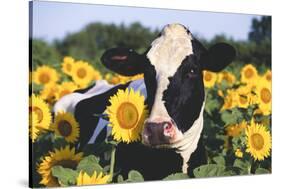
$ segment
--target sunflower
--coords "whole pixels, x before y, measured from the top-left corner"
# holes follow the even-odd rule
[[[43,65],[45,66],[38,67],[34,73],[33,74],[33,79],[36,84],[46,85],[48,84],[55,83],[59,80],[59,76],[56,70],[53,68]]]
[[[142,131],[145,118],[147,117],[148,112],[144,103],[144,96],[141,95],[139,91],[136,92],[132,89],[126,89],[125,91],[121,90],[118,90],[117,94],[111,97],[109,101],[110,101],[111,105],[107,107],[106,112],[109,117],[110,126],[112,127],[112,134],[115,140],[130,143],[128,142],[136,141],[140,139],[140,132]]]
[[[264,77],[267,81],[271,82],[272,80],[272,74],[271,70],[267,70],[265,74],[263,75],[263,79]]]
[[[67,56],[65,57],[64,58],[62,64],[62,70],[65,74],[70,75],[71,75],[74,64],[74,59],[72,57],[68,56]]]
[[[39,123],[37,114],[34,112],[33,112],[29,114],[29,135],[32,141],[32,142],[36,142],[35,141],[37,138],[40,130],[39,130],[37,126],[38,126],[38,122]]]
[[[258,76],[258,74],[257,70],[253,65],[249,64],[245,65],[241,70],[241,82],[244,83],[249,84],[253,84],[255,83]]]
[[[246,128],[247,124],[247,122],[243,120],[241,123],[237,124],[233,124],[226,127],[226,132],[228,136],[235,137],[239,136],[244,130]]]
[[[42,184],[48,187],[54,187],[59,186],[59,184],[57,178],[53,177],[51,171],[53,166],[61,166],[65,168],[68,168],[75,169],[82,158],[83,154],[82,152],[78,153],[75,153],[75,149],[74,148],[70,149],[70,145],[65,147],[66,148],[56,149],[52,152],[51,152],[43,158],[42,157],[42,162],[38,165],[37,172],[41,175],[42,179],[41,178],[40,184]]]
[[[110,79],[109,83],[114,84],[119,84],[121,82],[121,78],[117,75],[113,76],[110,78]]]
[[[94,68],[93,71],[93,78],[91,78],[95,81],[102,79],[102,76],[99,71],[95,70]]]
[[[68,94],[69,94],[78,89],[78,87],[75,83],[71,82],[64,82],[59,86],[58,91],[56,94],[56,99],[59,99]]]
[[[34,112],[37,114],[38,122],[38,127],[41,129],[48,130],[51,128],[49,128],[51,121],[51,115],[50,110],[47,104],[47,103],[43,102],[45,101],[39,97],[38,97],[33,94],[32,95],[29,100],[29,111],[30,113]]]
[[[56,116],[52,125],[52,130],[54,130],[56,135],[64,137],[67,142],[72,143],[76,142],[78,140],[80,132],[79,125],[72,114],[63,112],[59,112]]]
[[[227,90],[226,92],[226,96],[224,98],[224,102],[223,106],[222,106],[220,111],[227,110],[227,109],[231,109],[236,106],[236,102],[235,99],[236,101],[235,95],[236,97],[236,92],[233,90]]]
[[[254,120],[252,120],[251,123],[251,125],[247,127],[246,132],[246,139],[247,147],[246,152],[250,153],[253,158],[260,161],[263,160],[270,155],[271,143],[271,137],[270,132],[266,130],[266,128],[262,125],[254,122]]]
[[[228,85],[233,85],[235,83],[236,79],[236,78],[232,73],[225,71],[224,71],[218,74],[218,76],[217,83],[220,84],[224,81],[227,82]]]
[[[241,149],[237,148],[239,149],[236,149],[235,154],[236,157],[241,158],[243,157],[243,151],[242,153]]]
[[[74,64],[73,69],[71,75],[74,82],[81,87],[86,87],[93,79],[94,70],[93,67],[86,62],[80,61],[79,61]]]
[[[260,112],[264,115],[268,115],[271,114],[271,109],[272,95],[271,86],[271,82],[269,82],[264,78],[263,78],[259,80],[259,83],[256,88],[256,91],[259,107]]]
[[[45,85],[43,89],[40,92],[40,97],[43,99],[51,105],[55,103],[58,99],[57,97],[58,95],[59,89],[59,85],[55,83],[50,83],[52,84]]]
[[[217,74],[213,72],[208,71],[204,71],[203,74],[204,85],[206,88],[210,88],[214,86],[216,82],[217,78]]]
[[[103,173],[101,172],[98,174],[95,170],[92,176],[90,176],[85,172],[80,171],[78,176],[77,179],[77,184],[78,186],[85,185],[92,185],[92,184],[96,185],[101,184],[105,184],[109,181],[110,175],[103,175]]]
[[[241,108],[248,108],[248,106],[254,103],[254,95],[252,94],[252,90],[251,90],[252,88],[248,85],[244,85],[246,86],[241,86],[237,89],[235,90],[235,94],[236,102],[237,106]]]

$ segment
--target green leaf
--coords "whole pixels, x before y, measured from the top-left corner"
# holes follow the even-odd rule
[[[223,156],[217,156],[213,158],[213,161],[217,164],[221,165],[225,165],[225,160]]]
[[[236,167],[238,167],[240,170],[240,174],[250,174],[251,165],[250,162],[246,161],[242,161],[241,159],[236,159],[234,162],[233,166]]]
[[[217,109],[218,109],[220,104],[218,100],[215,98],[211,98],[213,99],[209,99],[206,101],[205,110],[209,115],[212,115],[212,112]]]
[[[164,178],[163,180],[177,180],[184,179],[188,178],[188,175],[183,173],[174,173],[176,174],[172,174]]]
[[[123,176],[122,175],[118,175],[117,180],[118,183],[120,183],[124,182]]]
[[[233,172],[231,171],[227,171],[225,167],[226,166],[214,164],[206,164],[208,165],[203,165],[195,169],[194,170],[193,172],[195,177],[198,178],[203,177],[207,177],[222,176],[233,175]]]
[[[236,119],[232,114],[230,111],[224,111],[223,113],[222,111],[221,117],[222,121],[227,125],[236,123]]]
[[[268,174],[271,172],[269,170],[262,168],[257,168],[255,172],[255,174]]]
[[[237,108],[233,108],[232,110],[227,110],[222,112],[221,117],[222,121],[227,125],[234,124],[239,122],[243,119],[243,115],[241,111]]]
[[[85,172],[89,175],[92,175],[94,172],[95,171],[99,173],[99,172],[103,172],[103,168],[99,165],[99,160],[96,156],[92,155],[90,155],[82,159],[79,163],[77,167],[78,172],[79,171],[83,170]]]
[[[74,185],[78,176],[78,172],[73,170],[69,168],[64,168],[61,166],[56,166],[52,167],[52,175],[58,179],[61,184],[61,185],[65,186]]]
[[[144,181],[144,179],[142,175],[137,171],[133,170],[131,170],[128,175],[128,180],[126,181],[133,182],[140,182]]]

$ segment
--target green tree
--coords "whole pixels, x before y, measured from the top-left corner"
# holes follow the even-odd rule
[[[32,48],[31,50],[32,52],[32,58],[31,56],[32,63],[32,68],[35,69],[36,69],[37,66],[46,65],[55,65],[59,63],[61,57],[58,51],[50,44],[40,39],[34,39],[29,41]]]
[[[271,24],[272,26],[271,16],[263,16],[259,19],[255,18],[252,20],[251,30],[249,33],[248,37],[250,41],[253,41],[257,43],[260,43],[266,40],[271,40]]]

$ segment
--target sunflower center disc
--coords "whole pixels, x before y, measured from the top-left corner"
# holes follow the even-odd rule
[[[240,95],[239,100],[241,104],[246,104],[247,102],[247,97],[243,96],[241,96]]]
[[[41,122],[43,119],[43,113],[41,109],[37,107],[32,107],[32,111],[34,111],[37,115],[39,124],[40,122],[41,124]]]
[[[264,140],[262,136],[260,134],[256,133],[252,135],[251,138],[252,146],[257,150],[261,150],[263,148],[264,144]]]
[[[66,63],[66,70],[70,72],[72,68],[72,66],[69,62],[67,65]]]
[[[69,136],[71,134],[72,130],[71,124],[65,120],[63,120],[59,122],[58,125],[58,129],[61,135],[65,137]]]
[[[139,117],[137,107],[136,109],[135,105],[129,102],[125,102],[120,105],[117,111],[117,119],[120,126],[125,129],[133,129],[131,128],[135,127]]]
[[[247,69],[245,72],[245,77],[247,78],[251,78],[253,75],[254,74],[252,69]]]
[[[86,70],[84,68],[80,68],[79,70],[78,68],[77,75],[79,78],[84,78],[86,75]]]
[[[261,98],[264,103],[269,103],[271,100],[271,93],[267,88],[263,88],[261,91]]]
[[[266,79],[269,81],[273,80],[272,79],[272,77],[269,73],[267,76],[266,74]]]
[[[205,81],[210,81],[212,79],[212,75],[210,73],[206,72],[204,77],[205,79]]]
[[[42,73],[39,77],[39,81],[44,84],[48,83],[50,80],[50,76],[48,74],[44,73]]]

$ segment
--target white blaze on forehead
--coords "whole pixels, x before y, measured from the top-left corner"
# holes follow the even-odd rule
[[[193,54],[192,45],[192,35],[186,31],[183,25],[177,24],[170,24],[165,27],[162,32],[160,37],[154,40],[151,45],[151,48],[147,54],[147,58],[149,59],[151,64],[155,67],[156,73],[157,86],[154,103],[151,112],[149,119],[151,121],[159,117],[164,117],[168,118],[169,116],[162,100],[163,93],[167,88],[169,84],[168,78],[174,75],[178,68],[181,64],[185,57]]]

